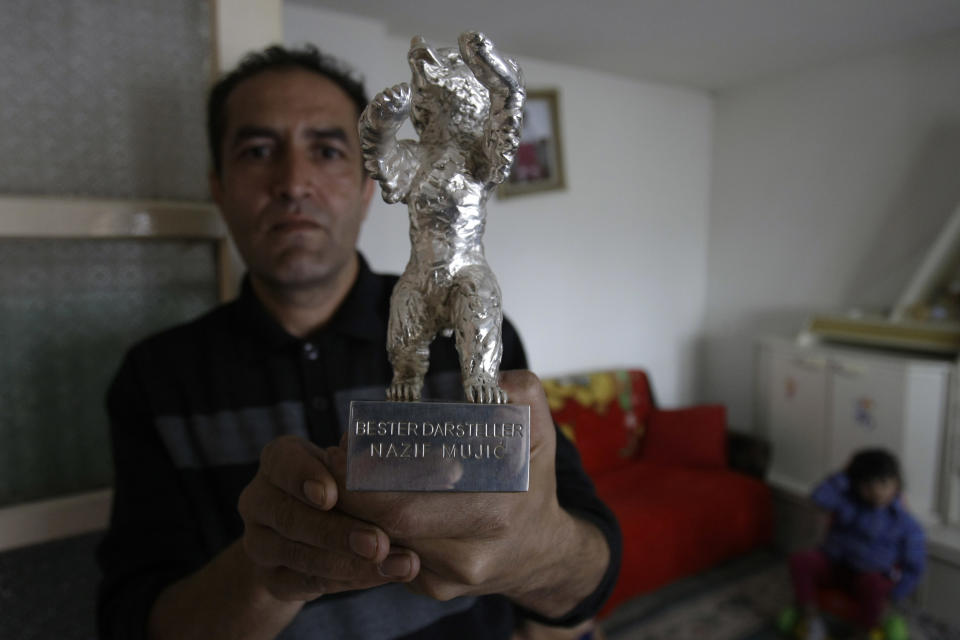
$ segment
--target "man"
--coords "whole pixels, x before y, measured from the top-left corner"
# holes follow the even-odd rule
[[[507,638],[520,618],[572,625],[595,613],[613,586],[619,562],[619,532],[610,512],[597,500],[569,442],[557,438],[538,380],[527,372],[504,372],[502,383],[512,401],[531,405],[530,491],[519,494],[463,494],[355,493],[344,490],[345,454],[339,445],[349,399],[381,399],[392,374],[384,349],[390,291],[397,278],[373,275],[354,247],[374,188],[363,172],[356,124],[366,100],[361,86],[332,61],[311,50],[289,51],[276,47],[250,57],[212,89],[208,117],[212,159],[211,190],[248,269],[240,297],[197,320],[144,341],[129,352],[108,394],[117,485],[110,529],[97,554],[104,574],[98,611],[103,638]],[[429,391],[458,383],[458,360],[451,340],[439,338],[431,348]],[[525,369],[525,357],[515,331],[505,322],[503,369]]]

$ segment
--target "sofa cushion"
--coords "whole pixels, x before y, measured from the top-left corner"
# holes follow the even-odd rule
[[[648,463],[715,469],[722,469],[727,467],[725,409],[722,405],[708,405],[676,410],[658,410],[651,413],[643,441],[641,458]]]
[[[605,615],[623,601],[704,569],[769,542],[772,534],[772,507],[769,488],[757,479],[727,470],[672,467],[639,461],[632,465],[606,474],[596,480],[598,494],[616,514],[623,533],[623,555],[620,575],[613,593],[600,614]]]
[[[546,378],[542,380],[553,417],[561,431],[577,446],[585,469],[591,476],[627,465],[636,457],[652,402],[645,373],[638,370],[611,370],[560,378]]]

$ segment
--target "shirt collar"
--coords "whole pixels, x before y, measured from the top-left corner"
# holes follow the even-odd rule
[[[353,286],[327,325],[318,330],[307,339],[312,339],[326,332],[334,332],[369,341],[385,341],[389,304],[388,279],[373,273],[363,255],[358,252],[358,274]],[[269,312],[256,295],[248,274],[243,277],[240,293],[236,302],[237,313],[242,326],[263,342],[269,350],[301,346],[304,341],[288,333]]]
[[[371,341],[385,341],[389,311],[390,286],[388,279],[372,272],[364,256],[358,252],[359,265],[357,278],[352,288],[325,328],[356,338]]]

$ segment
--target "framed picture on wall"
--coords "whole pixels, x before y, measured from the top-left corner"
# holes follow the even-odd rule
[[[524,111],[524,119],[520,145],[508,180],[501,184],[498,190],[499,197],[512,197],[518,195],[565,188],[561,135],[558,114],[558,93],[556,89],[528,90]]]

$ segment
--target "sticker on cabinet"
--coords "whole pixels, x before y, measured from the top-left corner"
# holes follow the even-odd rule
[[[854,415],[854,419],[857,424],[868,430],[874,430],[876,426],[874,416],[874,402],[872,398],[866,397],[860,397],[855,401]]]

